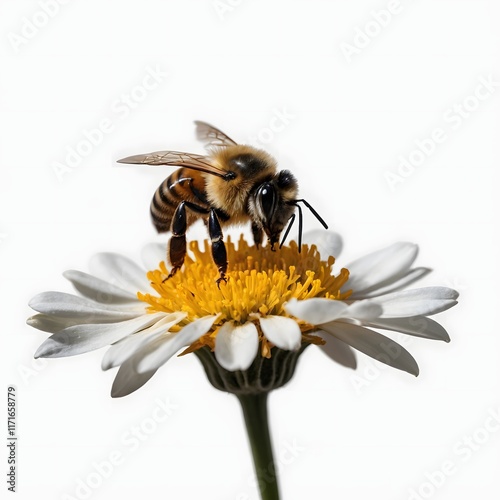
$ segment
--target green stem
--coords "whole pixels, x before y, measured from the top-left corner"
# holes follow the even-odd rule
[[[267,401],[268,392],[253,394],[236,394],[239,400],[242,408],[249,440],[252,451],[254,465],[262,500],[279,500],[278,480],[276,474],[276,469],[274,461],[270,434],[268,422]]]

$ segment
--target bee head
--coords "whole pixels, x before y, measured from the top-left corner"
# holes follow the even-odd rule
[[[254,216],[254,220],[264,231],[272,247],[279,241],[280,235],[288,221],[294,212],[295,207],[292,203],[295,199],[298,193],[298,185],[294,176],[288,170],[283,170],[273,177],[257,186],[253,194],[250,198],[250,210]]]

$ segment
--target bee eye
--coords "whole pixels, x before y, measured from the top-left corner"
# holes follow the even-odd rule
[[[267,217],[271,216],[274,212],[276,201],[276,195],[274,187],[267,183],[260,187],[258,194],[258,198],[262,209],[263,214]]]

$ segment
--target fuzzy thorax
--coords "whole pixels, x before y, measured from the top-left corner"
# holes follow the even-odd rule
[[[231,224],[248,221],[247,205],[248,197],[253,188],[276,174],[277,168],[275,159],[264,151],[245,145],[236,146],[223,148],[213,151],[211,158],[213,165],[225,171],[232,171],[236,173],[236,178],[230,181],[211,175],[205,175],[206,193],[211,206],[221,209],[231,215]]]

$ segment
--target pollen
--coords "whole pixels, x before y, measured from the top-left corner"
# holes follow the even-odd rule
[[[148,272],[147,276],[157,295],[138,293],[138,298],[147,303],[149,313],[185,311],[186,317],[180,326],[209,315],[219,315],[218,320],[209,333],[194,345],[192,350],[203,345],[212,345],[219,327],[229,320],[238,325],[252,320],[258,328],[258,316],[288,316],[283,305],[293,297],[300,300],[316,297],[322,297],[334,300],[346,300],[351,292],[341,292],[341,287],[348,281],[349,273],[347,269],[341,269],[337,275],[333,274],[334,257],[329,257],[327,261],[321,260],[317,247],[304,245],[300,254],[296,242],[272,252],[269,246],[259,247],[249,245],[242,235],[236,245],[228,238],[226,245],[229,265],[226,283],[217,284],[218,272],[213,262],[209,243],[206,239],[201,249],[197,241],[192,241],[183,266],[171,279],[165,280],[169,273],[164,262],[160,263],[158,269]],[[308,334],[313,326],[298,320],[305,341],[317,343],[321,340]],[[261,353],[268,358],[271,349],[262,334]]]

